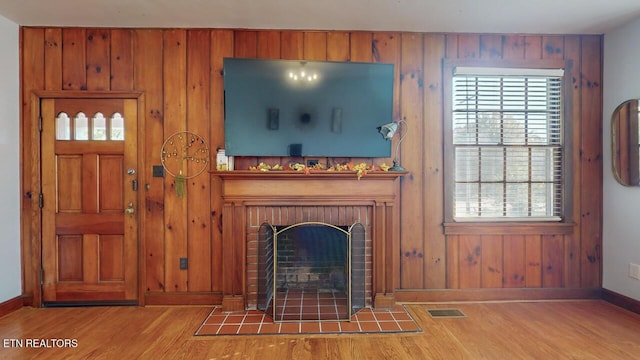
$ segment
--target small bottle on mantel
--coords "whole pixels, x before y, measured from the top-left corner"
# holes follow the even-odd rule
[[[230,171],[234,169],[233,158],[232,156],[226,156],[225,151],[225,149],[218,149],[217,153],[216,162],[216,169],[219,171]]]

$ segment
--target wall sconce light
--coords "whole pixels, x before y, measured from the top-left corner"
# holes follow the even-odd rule
[[[398,159],[400,146],[404,138],[407,134],[408,130],[406,121],[402,120],[397,121],[399,122],[393,122],[376,127],[378,131],[385,140],[391,140],[396,133],[400,133],[401,130],[404,126],[404,132],[401,136],[396,146],[396,150],[394,155],[393,166],[388,171],[406,171],[400,164]]]

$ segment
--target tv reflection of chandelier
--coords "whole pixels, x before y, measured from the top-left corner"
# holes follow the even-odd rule
[[[306,62],[302,61],[301,63],[300,69],[296,70],[292,70],[288,72],[288,76],[290,80],[297,82],[304,82],[311,83],[316,81],[320,78],[316,72],[305,69]]]

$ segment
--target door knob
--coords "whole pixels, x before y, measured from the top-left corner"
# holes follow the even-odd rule
[[[132,202],[129,202],[128,206],[124,211],[125,214],[134,214],[135,212],[135,210]]]

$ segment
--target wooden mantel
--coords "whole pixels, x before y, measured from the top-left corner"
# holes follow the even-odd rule
[[[388,308],[395,305],[395,287],[394,270],[399,257],[399,211],[398,200],[400,178],[407,172],[370,172],[358,179],[354,171],[319,171],[310,173],[287,171],[234,171],[222,172],[214,171],[212,174],[222,177],[223,183],[223,197],[224,201],[223,214],[223,309],[229,311],[244,310],[246,306],[246,209],[251,206],[317,206],[364,205],[372,207],[373,272],[372,276],[373,304],[375,308]]]

